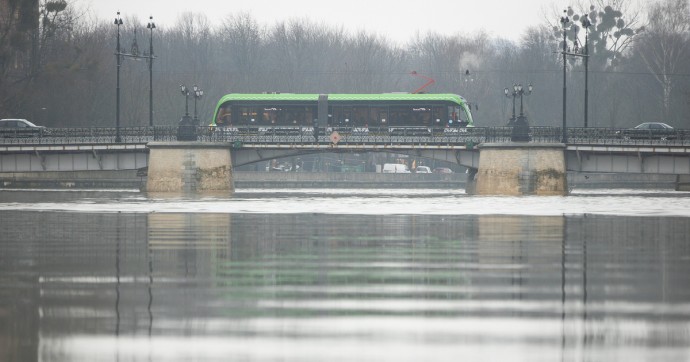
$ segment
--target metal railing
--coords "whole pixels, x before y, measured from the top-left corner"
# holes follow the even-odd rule
[[[116,138],[119,131],[115,128],[53,128],[41,130],[41,132],[30,135],[18,135],[11,132],[0,131],[0,144],[43,144],[47,145],[56,144],[109,144],[116,143]],[[120,127],[119,132],[121,143],[147,143],[153,141],[173,141],[177,140],[177,127],[173,126],[156,126],[152,127]]]
[[[386,145],[402,147],[429,146],[461,146],[471,148],[479,144],[488,142],[495,143],[511,142],[513,127],[480,127],[455,129],[399,128],[356,128],[320,129],[316,135],[312,127],[258,127],[247,129],[223,127],[194,126],[183,128],[175,126],[156,126],[152,127],[120,127],[119,132],[121,143],[146,143],[155,141],[172,142],[180,140],[202,142],[218,142],[229,143],[236,147],[261,144],[294,146],[353,145]],[[115,144],[118,132],[117,128],[52,128],[33,133],[22,133],[0,130],[0,144],[9,145],[28,145]],[[633,137],[629,137],[623,129],[603,128],[567,128],[567,144],[612,145],[690,145],[690,131],[676,130],[671,138],[667,135],[638,133]],[[562,136],[561,127],[530,127],[529,139],[534,143],[560,143]]]

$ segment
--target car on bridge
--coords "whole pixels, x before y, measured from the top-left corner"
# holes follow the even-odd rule
[[[0,137],[12,138],[23,137],[39,137],[46,134],[46,127],[42,126],[38,126],[25,119],[0,119]]]
[[[633,128],[628,129],[616,132],[619,137],[625,139],[646,139],[669,140],[673,140],[677,139],[679,135],[677,130],[676,130],[671,126],[665,123],[659,122],[646,122],[638,125]]]
[[[433,173],[442,174],[450,174],[454,172],[449,168],[443,167],[442,167],[437,167],[432,171]]]
[[[408,166],[404,164],[391,163],[389,164],[384,164],[382,171],[382,173],[410,173]]]

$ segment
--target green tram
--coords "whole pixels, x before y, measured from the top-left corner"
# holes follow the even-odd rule
[[[263,134],[271,132],[286,134],[297,134],[305,131],[317,133],[337,131],[341,133],[358,133],[381,132],[400,135],[421,135],[440,132],[447,133],[460,132],[463,128],[474,126],[470,109],[464,98],[455,94],[420,94],[398,93],[368,94],[311,94],[277,93],[245,94],[233,93],[222,97],[217,104],[211,126],[220,127],[227,131],[254,134]]]

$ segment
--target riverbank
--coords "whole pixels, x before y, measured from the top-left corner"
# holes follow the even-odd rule
[[[394,174],[349,172],[345,173],[279,172],[265,172],[237,171],[233,173],[235,189],[260,188],[411,188],[464,189],[468,174],[461,173],[447,174]],[[146,177],[134,171],[90,171],[88,172],[48,172],[0,173],[0,188],[9,189],[144,189]],[[646,189],[675,189],[678,176],[672,175],[627,174],[587,174],[569,173],[568,178],[569,188],[623,188]]]

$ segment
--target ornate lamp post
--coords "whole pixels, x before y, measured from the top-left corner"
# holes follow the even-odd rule
[[[114,23],[117,27],[117,37],[116,54],[117,71],[116,94],[116,137],[115,142],[121,142],[120,131],[120,71],[123,57],[128,57],[136,60],[143,59],[147,59],[149,66],[149,78],[150,82],[149,99],[149,126],[153,126],[153,87],[152,74],[153,60],[155,57],[153,51],[153,45],[152,41],[153,31],[156,27],[151,15],[147,27],[150,31],[150,44],[149,53],[146,52],[142,55],[139,54],[138,46],[136,40],[136,29],[135,32],[135,36],[131,48],[130,53],[123,52],[121,49],[120,38],[120,27],[123,23],[118,10]]]
[[[514,101],[517,96],[521,97],[520,98],[520,114],[514,122],[512,131],[511,136],[511,141],[516,142],[528,142],[531,140],[530,131],[527,119],[524,115],[523,100],[523,95],[528,95],[532,93],[533,88],[532,83],[528,85],[527,89],[523,88],[522,84],[518,84],[513,86],[513,97]],[[515,117],[513,108],[513,118]]]
[[[117,27],[117,33],[116,58],[117,75],[116,88],[116,134],[115,143],[121,143],[120,130],[120,77],[121,59],[120,52],[121,54],[120,41],[120,27],[123,23],[120,16],[120,12],[118,11],[114,22]]]
[[[177,141],[194,141],[197,139],[196,128],[197,124],[195,123],[196,115],[196,95],[195,98],[195,119],[193,120],[189,115],[188,99],[193,93],[184,85],[180,85],[180,89],[181,93],[185,98],[185,115],[181,119],[178,124],[178,128]],[[194,86],[194,92],[198,91],[198,87]]]
[[[533,89],[533,85],[530,83],[528,86],[527,91],[524,90],[522,85],[520,83],[518,86],[518,91],[520,98],[520,113],[519,118],[524,118],[523,107],[523,95],[529,95],[531,94]]]
[[[202,90],[196,85],[194,85],[193,88],[194,106],[194,121],[198,123],[197,105],[197,101],[202,98],[203,94],[203,90]]]
[[[585,72],[585,83],[584,116],[584,127],[587,128],[588,126],[588,61],[589,57],[588,50],[588,28],[592,25],[586,13],[581,18],[581,23],[585,30],[584,58]]]
[[[515,101],[517,94],[517,84],[513,84],[513,91],[511,92],[508,87],[504,89],[504,93],[506,97],[511,98],[512,98],[512,116],[509,121],[508,125],[510,126],[514,125],[516,120],[515,105]]]
[[[577,38],[574,41],[574,51],[571,52],[567,45],[567,27],[570,22],[567,14],[572,14],[572,9],[564,10],[564,15],[560,20],[563,25],[563,48],[562,52],[563,58],[563,123],[562,142],[567,144],[566,119],[566,76],[567,56],[572,56],[584,58],[585,66],[585,90],[584,113],[584,127],[588,126],[588,50],[588,28],[592,25],[587,14],[583,15],[580,20],[586,31],[585,38],[585,44],[584,48],[581,52],[579,46]],[[577,15],[575,15],[573,20],[577,20]],[[576,33],[577,36],[577,29],[575,29]]]
[[[152,19],[153,19],[151,15],[148,22],[147,27],[150,31],[150,44],[148,57],[149,69],[149,79],[150,83],[149,96],[149,126],[153,127],[153,63],[154,55],[152,37],[153,39],[153,30],[156,26]]]
[[[567,143],[566,116],[566,105],[567,93],[566,82],[567,52],[567,25],[570,21],[567,15],[567,10],[564,10],[564,15],[561,17],[560,21],[563,27],[563,48],[562,52],[563,56],[563,100],[562,129],[562,136],[561,143]]]
[[[184,85],[180,85],[180,90],[182,95],[185,96],[185,117],[189,117],[188,104],[188,99],[191,94],[188,88]]]

